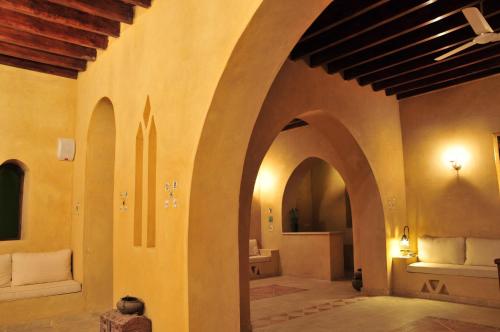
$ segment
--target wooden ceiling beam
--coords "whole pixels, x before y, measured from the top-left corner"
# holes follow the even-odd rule
[[[425,68],[438,64],[439,62],[435,61],[436,57],[445,53],[452,49],[448,46],[446,49],[433,52],[427,55],[398,64],[357,78],[358,83],[362,86],[390,79]],[[479,45],[471,48],[443,61],[446,61],[478,52],[493,46],[495,44],[490,44],[486,45]],[[459,43],[452,47],[458,47],[463,43]]]
[[[446,53],[444,50],[449,50],[455,47],[473,39],[476,36],[470,27],[467,25],[462,28],[449,33],[445,31],[440,34],[438,38],[432,38],[422,43],[412,46],[408,48],[400,49],[379,55],[374,54],[369,58],[370,53],[366,52],[360,57],[351,56],[351,57],[337,61],[328,65],[329,72],[333,73],[337,71],[342,70],[345,79],[350,79],[354,76],[363,76],[370,73],[397,65],[408,61],[412,61],[418,58],[432,54],[436,56]],[[500,10],[494,15],[487,18],[491,26],[498,31],[500,28]]]
[[[48,0],[49,2],[54,3],[71,8],[93,15],[106,18],[112,20],[129,24],[132,24],[134,15],[133,10],[133,6],[117,0]]]
[[[394,87],[386,89],[386,95],[391,95],[398,94],[422,88],[451,80],[472,74],[483,72],[495,68],[500,68],[500,55],[491,59],[460,67],[455,69],[407,83]]]
[[[467,21],[461,12],[462,9],[479,3],[477,0],[455,0],[447,5],[441,2],[435,3],[384,25],[379,28],[347,41],[314,54],[311,57],[311,65],[316,65],[349,57],[352,55],[359,55],[364,51],[376,55],[386,53],[392,50],[402,49],[425,41],[433,38],[437,38],[442,31],[452,31],[468,25]]]
[[[411,47],[378,55],[365,52],[362,59],[356,59],[356,63],[353,65],[346,62],[348,67],[342,69],[342,74],[344,78],[348,80],[361,77],[408,61],[412,61],[421,57],[433,54],[436,56],[446,53],[446,50],[470,40],[476,36],[468,25],[467,25],[462,28],[448,33],[444,31],[437,37]],[[485,1],[484,6],[487,20],[494,29],[500,29],[500,1]],[[329,68],[332,72],[336,68]],[[366,58],[368,53],[370,57]],[[355,58],[355,56],[350,57]]]
[[[95,49],[81,46],[70,43],[44,37],[6,27],[0,26],[0,41],[39,50],[46,51],[52,53],[80,59],[94,61],[97,53]]]
[[[151,0],[123,0],[121,1],[127,4],[136,5],[145,8],[149,8],[151,5]]]
[[[120,33],[120,23],[104,18],[96,16],[57,4],[50,3],[45,0],[0,0],[0,8],[11,10],[27,15],[39,18],[47,21],[64,25],[79,29],[115,37],[119,37]]]
[[[415,96],[416,96],[431,92],[436,90],[458,85],[490,76],[500,74],[500,67],[497,67],[480,72],[476,73],[472,73],[456,78],[443,82],[421,88],[398,94],[396,99],[400,100]]]
[[[300,41],[302,41],[317,35],[335,27],[345,22],[363,14],[389,2],[389,0],[366,0],[362,1],[342,0],[336,0],[327,7],[306,31]]]
[[[79,71],[85,71],[87,62],[84,60],[77,59],[45,52],[11,44],[3,42],[0,42],[0,54],[1,54],[17,58],[24,59],[56,66],[66,68],[73,69]]]
[[[384,26],[392,21],[399,21],[398,19],[423,7],[431,4],[438,0],[416,0],[412,1],[404,1],[390,2],[344,23],[306,40],[299,42],[292,51],[291,56],[293,60],[313,53],[329,53],[329,50],[336,49],[339,44],[349,43],[359,35],[363,35],[373,30]]]
[[[83,46],[103,49],[107,48],[108,41],[108,37],[98,34],[70,27],[55,23],[51,23],[41,19],[22,14],[12,11],[0,8],[0,25],[55,39],[64,41]]]
[[[4,55],[0,55],[0,64],[26,69],[59,76],[74,79],[76,79],[78,75],[78,71],[45,64],[32,61],[13,57]]]
[[[394,87],[405,84],[438,74],[446,72],[498,57],[500,57],[500,44],[493,44],[489,44],[484,47],[462,55],[458,57],[449,58],[438,62],[434,61],[429,65],[394,77],[384,80],[372,84],[373,90],[378,91]]]

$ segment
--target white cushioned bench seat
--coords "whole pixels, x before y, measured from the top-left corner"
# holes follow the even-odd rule
[[[498,271],[496,267],[486,266],[465,265],[453,264],[431,263],[421,262],[418,262],[407,265],[407,271],[411,273],[422,273],[442,275],[449,275],[470,277],[485,278],[489,278],[494,279],[498,278]]]
[[[47,296],[67,294],[80,292],[82,288],[80,283],[74,280],[66,280],[62,281],[18,286],[2,287],[0,289],[0,301],[10,301],[29,298],[43,297]]]
[[[266,256],[260,255],[258,256],[250,256],[249,259],[250,263],[268,262],[272,261],[272,257],[270,256]]]

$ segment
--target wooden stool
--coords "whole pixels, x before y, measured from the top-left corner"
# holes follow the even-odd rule
[[[116,310],[112,310],[101,315],[100,320],[100,332],[152,332],[152,327],[151,320],[144,316],[132,315],[125,315]]]

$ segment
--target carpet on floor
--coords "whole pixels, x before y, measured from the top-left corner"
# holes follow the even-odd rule
[[[291,294],[303,291],[306,291],[306,289],[292,287],[284,286],[273,284],[273,285],[251,288],[250,291],[250,300],[252,301],[275,297],[280,296]]]
[[[496,332],[500,331],[500,328],[457,320],[441,318],[437,317],[428,316],[423,318],[407,324],[402,327],[395,330],[392,332],[425,332],[429,331],[436,332]]]

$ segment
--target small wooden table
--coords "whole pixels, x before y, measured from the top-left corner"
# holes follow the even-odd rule
[[[100,320],[100,332],[152,332],[152,327],[151,320],[144,316],[134,315],[125,315],[116,310],[112,310],[101,315]]]

